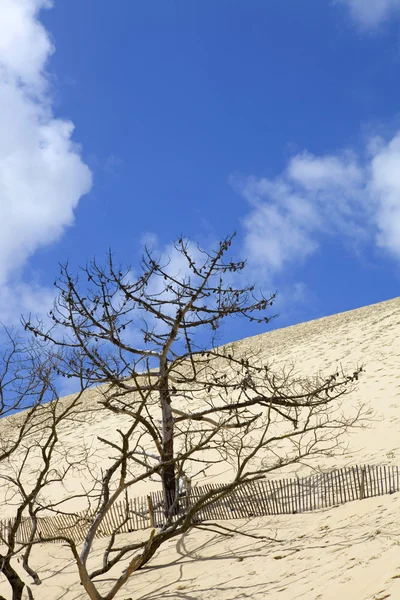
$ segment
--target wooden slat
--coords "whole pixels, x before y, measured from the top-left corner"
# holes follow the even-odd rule
[[[273,510],[272,505],[267,489],[267,482],[265,481],[261,481],[259,482],[260,486],[260,492],[262,495],[264,499],[267,509],[266,515],[271,515],[273,514]]]
[[[311,477],[312,487],[313,510],[317,509],[318,505],[317,500],[317,492],[318,480],[316,476],[315,475]]]
[[[378,466],[376,466],[375,469],[375,474],[376,486],[377,494],[375,495],[380,496],[381,494],[381,486],[380,475],[380,471]]]
[[[277,487],[276,482],[272,480],[271,483],[272,488],[273,492],[273,496],[275,503],[276,510],[276,514],[282,514],[282,509],[280,500],[279,495],[279,491]]]
[[[322,478],[322,487],[323,501],[322,503],[324,508],[328,507],[329,505],[328,492],[327,480],[326,475],[327,474],[323,473]]]
[[[372,497],[376,495],[375,492],[375,484],[374,471],[373,467],[370,466],[368,470],[369,479],[370,495]]]
[[[313,504],[312,499],[312,479],[310,475],[307,479],[307,511],[311,511],[312,509]]]
[[[267,515],[268,511],[264,496],[262,492],[262,488],[259,481],[251,482],[250,486],[251,485],[254,501],[257,507],[257,515]]]
[[[248,516],[248,508],[245,497],[243,495],[242,491],[239,487],[235,489],[235,491],[236,499],[238,503],[238,507],[239,509],[236,513],[236,517],[239,518],[247,518]]]
[[[351,469],[346,469],[349,483],[351,488],[352,500],[356,500],[357,498],[357,490],[355,486],[354,478],[353,478]]]
[[[299,512],[303,513],[304,511],[305,513],[305,508],[304,487],[304,478],[298,478],[297,481],[297,495],[299,506]]]
[[[369,471],[369,467],[368,465],[364,465],[364,490],[365,498],[370,498],[372,494],[370,488],[371,488],[370,483]]]
[[[224,505],[224,498],[220,499],[216,502],[216,510],[217,518],[220,520],[224,520],[225,518]],[[242,490],[244,491],[244,494],[248,493],[247,487],[246,490]]]
[[[246,489],[248,493],[248,497],[251,510],[251,511],[254,515],[255,516],[260,516],[264,513],[261,506],[257,499],[257,493],[256,489],[253,484],[254,483],[251,483],[247,484]]]
[[[310,501],[309,477],[303,477],[302,480],[302,494],[304,506],[304,510],[307,512],[309,511]]]
[[[340,503],[344,504],[343,493],[343,492],[339,475],[339,471],[335,471],[335,482],[337,487],[338,493],[338,499],[340,499]]]
[[[291,479],[286,479],[285,482],[286,491],[287,503],[287,511],[289,514],[293,514],[293,499],[291,485]]]
[[[287,511],[286,502],[285,485],[285,481],[283,480],[279,480],[276,482],[279,489],[279,494],[281,501],[281,510],[284,515]]]
[[[372,467],[370,469],[370,474],[371,492],[372,496],[376,496],[377,495],[376,484],[376,478],[375,469],[376,468]]]
[[[294,479],[290,478],[289,485],[291,503],[290,506],[291,513],[293,514],[298,511],[296,511],[296,506],[293,482],[293,480]]]
[[[213,503],[208,507],[208,511],[211,516],[211,518],[216,519],[220,518],[219,517],[219,508],[218,503],[213,504]],[[206,487],[208,492],[214,491],[217,487],[212,485],[207,485]]]
[[[303,477],[302,479],[301,477],[301,495],[303,506],[303,512],[306,512],[308,509],[308,493],[307,482],[307,478]]]
[[[360,479],[360,496],[363,500],[365,497],[365,467],[363,467],[361,468]]]
[[[328,506],[330,507],[334,505],[335,503],[335,495],[334,490],[332,484],[332,476],[331,472],[328,472],[326,475],[328,488],[329,492],[329,502]]]
[[[354,476],[354,477],[357,493],[357,498],[358,500],[361,499],[361,485],[360,476],[359,467],[357,464],[354,468],[353,466]]]
[[[343,494],[343,501],[346,503],[349,499],[348,495],[347,494],[346,482],[344,474],[343,469],[340,469],[338,475],[341,483]]]

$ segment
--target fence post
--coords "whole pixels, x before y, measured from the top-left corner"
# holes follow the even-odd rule
[[[365,498],[365,466],[361,468],[361,472],[360,489],[360,498],[361,500]]]
[[[150,525],[151,528],[154,528],[154,509],[152,500],[151,495],[147,495],[147,500],[149,513]]]

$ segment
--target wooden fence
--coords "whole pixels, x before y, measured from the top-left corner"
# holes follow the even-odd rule
[[[388,494],[400,491],[400,477],[399,468],[395,466],[354,466],[301,478],[270,480],[261,480],[243,485],[196,513],[196,520],[224,520],[283,514],[293,514],[327,508],[350,501]],[[140,498],[132,498],[127,502],[115,503],[104,519],[96,537],[107,537],[117,529],[121,533],[162,526],[164,519],[164,504],[162,491]],[[94,515],[87,510],[73,515],[61,515],[39,518],[37,530],[42,540],[66,534],[77,542],[85,538]],[[182,496],[179,500],[179,515],[191,507],[205,493],[222,488],[222,484],[193,487],[189,496]],[[16,539],[22,543],[28,541],[32,528],[31,520],[27,518],[21,523]],[[12,522],[2,520],[0,524],[0,534],[5,537]]]

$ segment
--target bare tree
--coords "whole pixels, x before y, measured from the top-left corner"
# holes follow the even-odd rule
[[[47,398],[48,384],[44,373],[31,346],[25,344],[15,331],[1,327],[1,343],[2,353],[0,357],[0,417],[8,417],[7,422],[3,421],[0,438],[0,466],[10,461],[23,444],[27,436],[41,430],[36,416],[39,408]],[[11,560],[14,556],[16,548],[16,529],[10,524],[6,536],[1,535],[1,541],[5,549],[0,555],[0,569],[7,579],[11,587],[14,600],[20,600],[25,584],[12,565]]]
[[[241,486],[264,477],[272,471],[311,456],[341,451],[344,432],[362,422],[363,412],[360,406],[350,416],[343,413],[340,406],[342,396],[351,390],[362,369],[358,368],[349,375],[337,372],[329,376],[300,377],[292,368],[276,373],[256,355],[244,354],[237,343],[218,347],[218,334],[223,323],[235,317],[266,324],[272,318],[266,314],[275,297],[258,295],[253,285],[236,285],[246,262],[226,259],[232,240],[232,235],[220,242],[215,251],[207,252],[180,238],[174,246],[180,261],[180,272],[176,272],[173,262],[163,262],[146,248],[139,276],[116,264],[110,252],[105,269],[93,261],[81,270],[84,280],[70,273],[68,265],[63,265],[56,286],[60,293],[51,313],[52,328],[26,321],[24,325],[44,342],[43,350],[63,349],[58,372],[90,385],[106,384],[99,392],[99,400],[106,410],[124,416],[126,424],[116,440],[98,438],[113,454],[111,463],[98,480],[96,507],[81,549],[67,533],[58,537],[70,545],[78,567],[81,582],[92,600],[112,600],[131,575],[146,564],[165,541],[198,526],[196,513]],[[144,541],[122,545],[116,543],[117,528],[111,536],[100,568],[89,573],[87,562],[95,538],[105,517],[117,500],[124,497],[135,484],[159,476],[164,495],[164,523]],[[226,484],[201,496],[183,508],[180,504],[180,482],[187,476],[217,463],[229,464],[231,476]],[[95,580],[122,560],[128,560],[126,568],[105,595],[101,595]]]
[[[63,452],[63,463],[59,467],[54,463],[59,434],[59,426],[62,421],[73,416],[73,412],[79,404],[80,394],[76,394],[70,401],[58,403],[54,368],[57,363],[57,357],[43,359],[38,352],[39,348],[29,340],[24,340],[14,331],[2,327],[2,353],[0,357],[0,414],[4,419],[0,423],[0,477],[3,499],[8,508],[7,527],[3,526],[0,532],[0,540],[2,547],[0,555],[0,571],[7,579],[12,591],[12,600],[20,600],[26,587],[30,599],[34,598],[31,591],[15,568],[15,558],[21,554],[23,568],[37,586],[41,583],[39,575],[30,565],[29,561],[33,541],[37,536],[37,517],[41,510],[52,508],[48,502],[43,507],[40,497],[42,490],[52,484],[62,482],[73,464]],[[31,521],[31,535],[27,543],[21,543],[20,536],[21,526],[27,518]]]

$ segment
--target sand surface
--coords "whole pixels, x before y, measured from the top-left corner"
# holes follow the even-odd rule
[[[149,567],[133,577],[117,599],[196,599],[277,598],[288,600],[298,598],[331,600],[338,598],[382,600],[386,598],[400,598],[400,526],[398,522],[400,493],[346,504],[323,512],[258,519],[247,522],[232,521],[231,525],[260,535],[277,536],[279,542],[257,541],[237,534],[232,538],[221,538],[210,532],[196,531],[181,539],[168,542]],[[400,464],[400,376],[398,368],[400,353],[400,298],[367,307],[245,339],[236,344],[241,350],[259,353],[263,360],[278,368],[291,362],[303,375],[329,374],[339,366],[352,371],[360,363],[365,364],[365,373],[356,392],[346,398],[349,407],[365,401],[375,413],[375,419],[366,430],[352,432],[347,453],[335,459],[319,459],[315,467],[327,468],[358,464]],[[44,584],[35,590],[36,599],[57,599],[76,600],[85,598],[68,550],[56,545],[42,545],[34,550],[34,564],[45,566]],[[80,424],[73,422],[64,425],[62,433],[63,443],[72,450],[84,442],[96,452],[97,436],[113,436],[120,419],[112,415],[106,418],[96,410],[96,389],[87,393],[85,414]],[[135,488],[135,495],[142,495],[159,486],[156,481]],[[68,483],[68,490],[81,489],[86,483],[75,475]],[[3,516],[12,516],[12,503],[6,504],[2,499]],[[0,593],[9,598],[8,584],[0,581]],[[219,469],[212,474],[215,482],[228,475]],[[300,474],[310,467],[297,465],[288,470]],[[98,539],[96,547],[100,550],[104,541]],[[200,475],[198,483],[204,483]]]
[[[237,534],[230,538],[222,538],[211,532],[197,531],[168,542],[158,553],[149,567],[133,576],[117,599],[152,600],[230,600],[243,598],[293,600],[337,600],[379,600],[400,598],[400,527],[398,517],[400,506],[400,494],[354,502],[321,512],[231,522],[230,526],[252,534],[276,537],[277,541],[254,540]],[[45,600],[80,600],[85,598],[76,576],[76,569],[66,548],[48,544],[36,548],[33,563],[43,574],[43,584],[35,590],[36,598]],[[7,584],[0,583],[0,591],[7,599]],[[104,592],[108,589],[112,571],[104,581]],[[99,553],[105,542],[100,539],[95,546]]]

